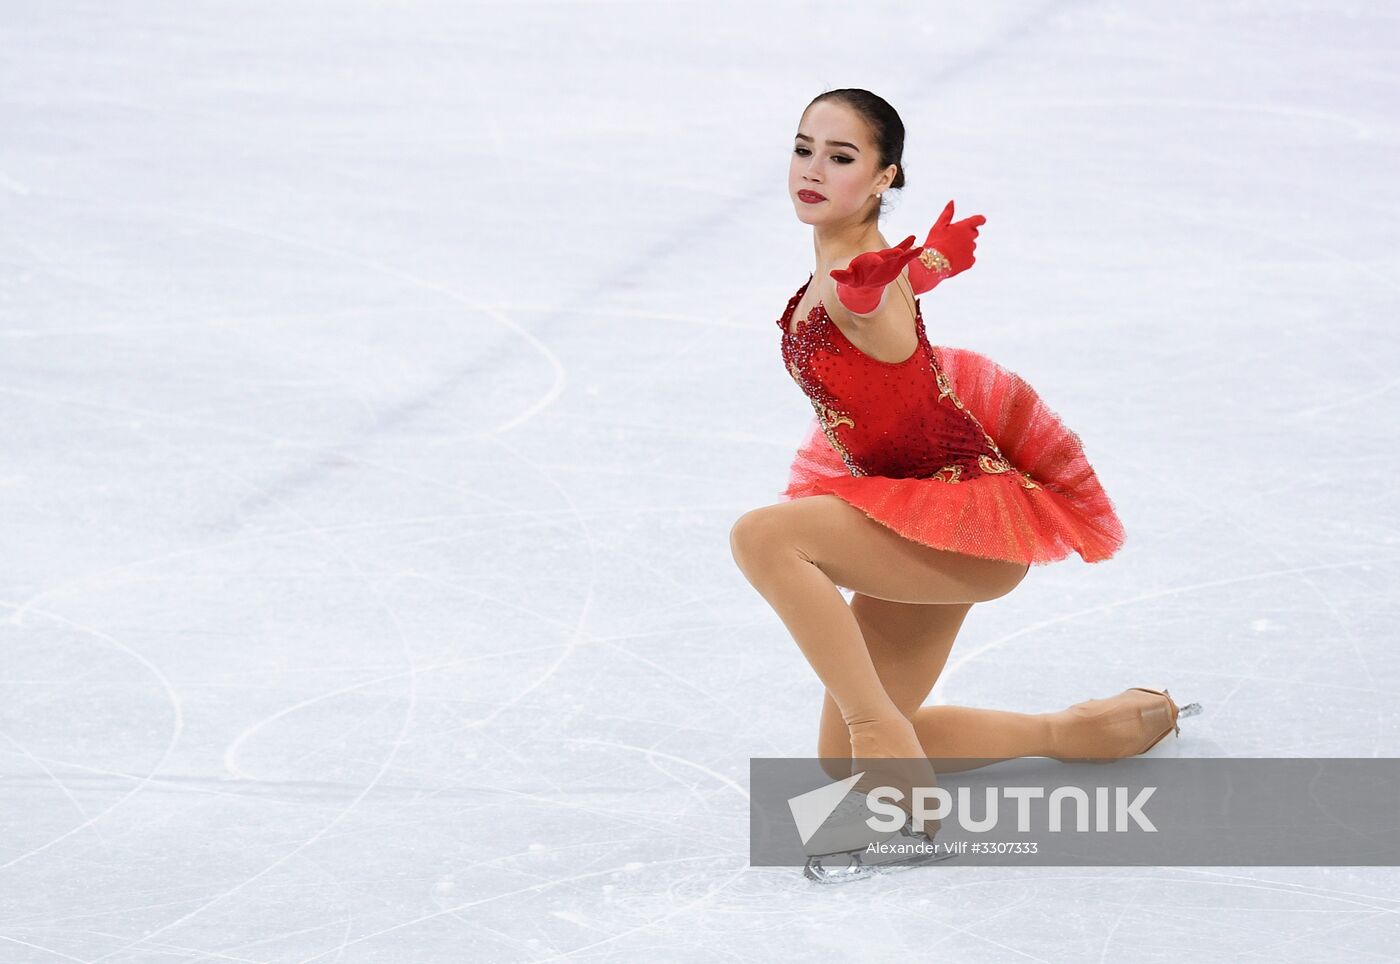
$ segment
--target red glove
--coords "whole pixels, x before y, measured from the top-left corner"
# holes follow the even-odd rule
[[[837,282],[836,291],[838,299],[850,311],[857,314],[870,314],[881,304],[886,286],[900,274],[905,266],[921,255],[923,248],[912,248],[916,236],[912,235],[893,247],[873,252],[864,252],[852,259],[847,268],[832,270],[829,275]]]
[[[917,259],[909,264],[909,275],[914,292],[920,294],[934,287],[940,282],[969,268],[976,261],[973,254],[979,227],[987,220],[980,214],[950,224],[955,203],[950,201],[931,229]]]

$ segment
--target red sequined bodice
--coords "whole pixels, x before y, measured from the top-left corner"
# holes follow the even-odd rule
[[[868,356],[847,339],[820,303],[790,332],[790,324],[796,305],[812,282],[810,278],[790,300],[778,323],[782,331],[782,354],[789,372],[811,401],[824,432],[853,475],[935,478],[954,483],[981,475],[1016,471],[981,425],[954,394],[927,338],[917,297],[915,303],[917,346],[911,358],[892,364]]]

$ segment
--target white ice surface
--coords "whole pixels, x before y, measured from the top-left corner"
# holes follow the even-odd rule
[[[931,338],[984,352],[1025,376],[1080,435],[1129,533],[1111,562],[1038,567],[1015,593],[972,611],[931,701],[1042,712],[1135,685],[1164,686],[1207,710],[1182,726],[1188,756],[1400,756],[1397,244],[1400,10],[1385,3],[275,3],[6,1],[0,5],[0,606],[0,961],[593,961],[597,960],[1356,961],[1394,960],[1400,943],[1400,876],[1393,868],[958,868],[820,890],[792,870],[747,867],[748,758],[813,754],[822,687],[777,617],[732,563],[726,534],[743,511],[775,501],[812,410],[782,368],[774,319],[813,266],[811,240],[785,193],[788,152],[801,108],[823,88],[864,85],[889,98],[906,120],[908,186],[883,228],[891,240],[924,231],[947,201],[984,216],[976,268],[923,299]]]

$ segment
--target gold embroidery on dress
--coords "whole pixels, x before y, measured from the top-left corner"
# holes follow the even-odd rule
[[[950,464],[940,469],[929,478],[950,483],[959,483],[962,472],[963,466],[955,464]],[[950,473],[948,477],[943,476],[944,471]]]
[[[819,424],[833,448],[840,456],[852,475],[866,475],[855,461],[833,429],[841,424],[855,428],[855,422],[848,413],[839,411],[818,401],[802,377],[794,361],[789,361],[788,368],[790,374],[809,399],[816,413]]]
[[[812,400],[813,407],[817,414],[819,423],[832,446],[839,454],[853,476],[860,476],[866,474],[854,460],[834,430],[835,426],[843,424],[855,427],[855,422],[848,414],[839,412]]]
[[[845,413],[839,412],[827,406],[822,406],[828,424],[833,428],[840,425],[847,425],[853,428],[855,427],[855,423],[851,417]]]
[[[940,391],[938,398],[939,402],[945,397],[951,398],[956,407],[960,410],[965,410],[963,403],[954,393],[949,380],[945,372],[940,368],[934,365],[936,381]]]

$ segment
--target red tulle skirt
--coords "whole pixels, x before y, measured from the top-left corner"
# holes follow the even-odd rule
[[[1080,438],[1060,420],[1025,380],[982,354],[966,349],[932,346],[938,363],[947,375],[954,392],[994,440],[1004,456],[1037,485],[1027,488],[1017,473],[989,474],[956,482],[939,479],[852,475],[815,419],[793,462],[783,501],[818,494],[833,494],[906,538],[940,549],[1036,565],[1064,559],[1073,550],[1088,564],[1110,558],[1124,542],[1124,529],[1084,452]]]

